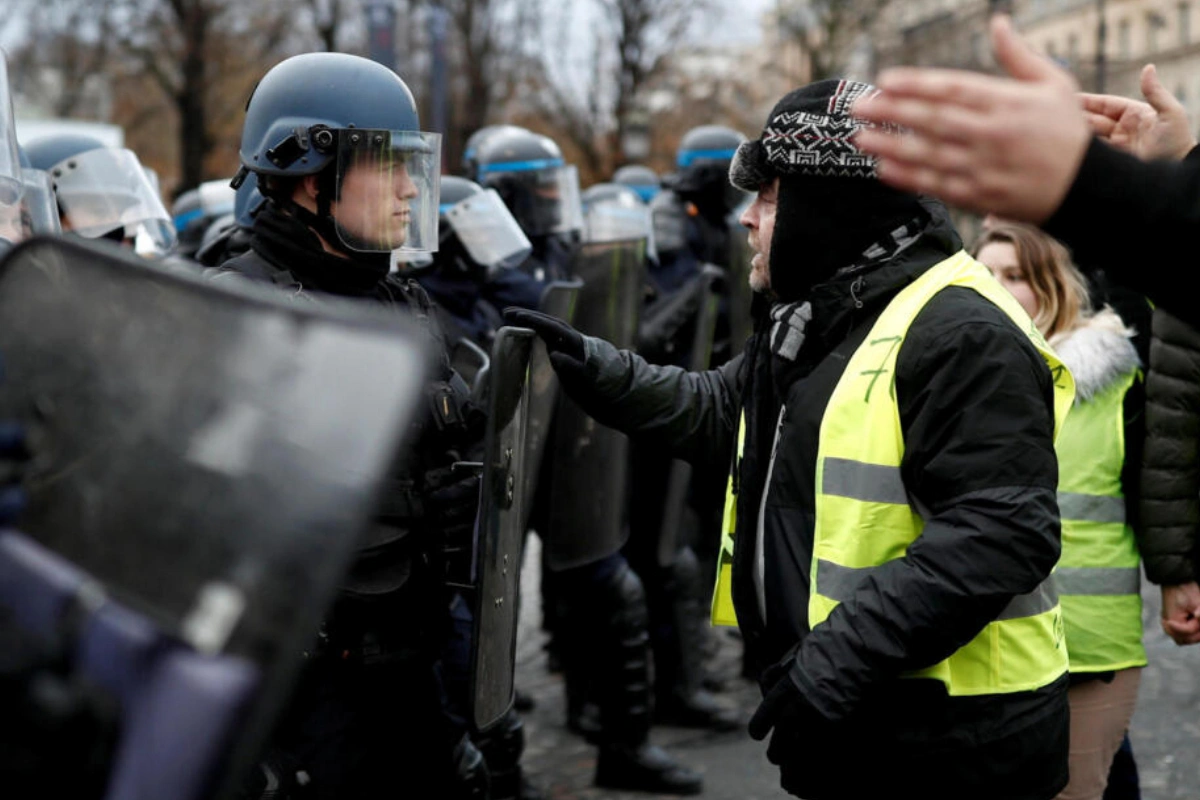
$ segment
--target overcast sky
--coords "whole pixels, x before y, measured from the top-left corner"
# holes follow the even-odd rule
[[[753,41],[760,37],[760,17],[765,10],[773,6],[776,0],[740,0],[740,2],[725,2],[715,16],[724,17],[712,26],[710,36],[714,44],[729,41]]]

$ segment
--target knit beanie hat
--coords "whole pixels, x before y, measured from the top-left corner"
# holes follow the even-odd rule
[[[895,190],[878,181],[875,158],[857,149],[851,137],[868,124],[849,116],[854,101],[878,90],[868,84],[845,80],[824,80],[793,90],[779,101],[769,115],[760,138],[740,146],[730,166],[730,182],[747,192],[757,192],[764,183],[780,178],[774,231],[769,256],[772,290],[778,299],[787,303],[802,299],[813,286],[830,278],[840,269],[851,265],[865,250],[900,226],[928,215],[917,196]]]

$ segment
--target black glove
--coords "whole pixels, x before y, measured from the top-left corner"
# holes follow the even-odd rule
[[[585,360],[585,353],[583,335],[562,320],[541,312],[515,307],[508,307],[502,313],[507,324],[531,329],[544,341],[549,353],[563,355],[581,363]]]
[[[506,324],[532,329],[544,342],[552,365],[568,393],[575,396],[580,392],[587,393],[593,382],[585,367],[586,354],[583,335],[561,319],[536,311],[514,307],[504,309],[503,314]]]
[[[805,697],[800,687],[792,675],[794,664],[794,653],[790,652],[783,660],[769,668],[764,674],[763,685],[771,687],[749,722],[748,729],[752,738],[761,742],[775,728],[802,729],[820,721],[822,717]]]
[[[469,583],[474,544],[475,523],[480,501],[481,477],[478,470],[462,465],[457,468],[447,465],[426,471],[424,478],[424,497],[427,508],[441,535],[441,545],[447,579],[454,583]]]

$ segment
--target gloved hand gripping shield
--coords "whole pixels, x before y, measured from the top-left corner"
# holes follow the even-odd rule
[[[396,252],[400,258],[437,251],[438,245],[438,227],[441,135],[423,132],[351,128],[338,130],[314,130],[309,133],[319,150],[322,146],[322,137],[331,134],[337,139],[337,160],[335,192],[330,207],[337,233],[343,245],[352,250],[363,252]]]
[[[467,197],[445,211],[448,222],[472,260],[486,268],[489,276],[500,270],[518,266],[528,257],[532,250],[531,243],[494,188]]]
[[[165,252],[174,245],[174,224],[161,199],[135,154],[128,149],[101,148],[80,153],[55,164],[49,172],[63,217],[73,232],[85,238],[99,238],[118,228],[124,228],[126,236],[133,236],[141,228],[152,240],[153,246]]]

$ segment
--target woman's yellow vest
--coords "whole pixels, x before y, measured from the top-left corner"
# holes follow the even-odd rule
[[[1028,336],[1048,364],[1054,380],[1055,431],[1060,430],[1073,401],[1074,384],[1070,374],[1014,298],[994,280],[987,269],[962,251],[928,270],[893,299],[852,356],[825,409],[820,428],[816,471],[814,548],[808,616],[810,627],[819,626],[839,603],[850,598],[864,572],[902,556],[923,530],[923,521],[910,503],[899,472],[905,449],[894,385],[895,364],[902,342],[914,319],[934,295],[950,285],[971,288],[1005,312]],[[1015,598],[996,620],[944,661],[904,676],[940,679],[951,695],[996,694],[1031,690],[1051,683],[1067,671],[1062,615],[1050,578],[1033,592]],[[736,507],[731,482],[726,502],[725,523],[713,610],[713,624],[736,624],[731,591],[733,533],[736,525]],[[744,447],[744,419],[737,446]]]
[[[1055,444],[1059,459],[1058,503],[1062,520],[1062,554],[1054,576],[1063,612],[1071,672],[1104,672],[1145,665],[1147,660],[1142,641],[1143,628],[1140,589],[1140,558],[1132,530],[1126,523],[1125,503],[1120,476],[1125,459],[1124,398],[1138,376],[1135,369],[1085,402],[1075,404]]]

